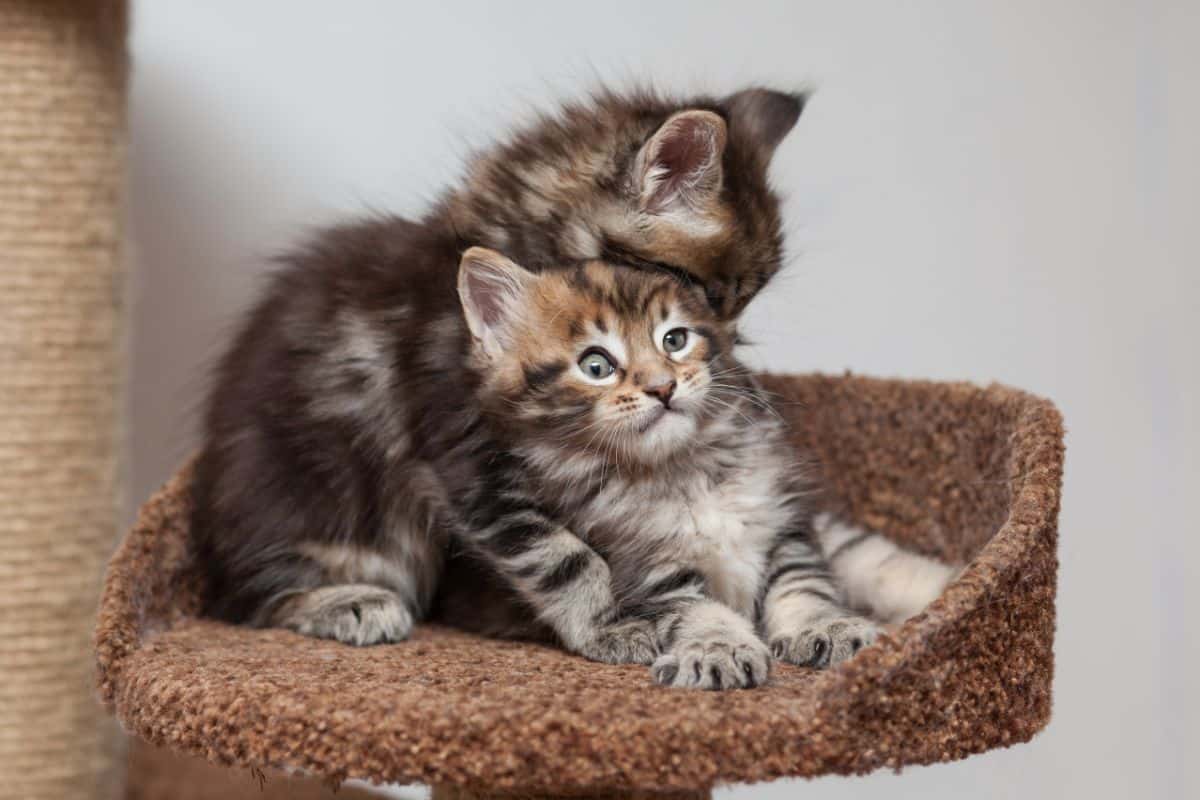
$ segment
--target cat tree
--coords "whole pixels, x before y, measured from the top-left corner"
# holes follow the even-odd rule
[[[835,670],[822,672],[779,665],[765,689],[710,693],[654,687],[644,667],[598,665],[550,647],[481,639],[431,624],[401,644],[358,649],[289,633],[228,626],[196,616],[206,589],[188,530],[190,470],[186,467],[148,503],[109,566],[97,637],[101,694],[128,730],[153,743],[229,765],[296,769],[336,782],[347,778],[435,784],[439,795],[626,796],[655,791],[703,797],[714,784],[865,771],[950,760],[1027,740],[1047,723],[1051,708],[1057,517],[1063,452],[1060,416],[1047,401],[1008,388],[820,376],[764,376],[794,431],[795,444],[821,459],[831,505],[916,550],[969,567],[927,610]]]
[[[478,639],[435,626],[421,627],[410,642],[364,649],[217,624],[195,616],[204,588],[187,528],[188,468],[146,504],[108,566],[92,653],[88,638],[102,565],[116,538],[122,295],[119,254],[125,64],[125,5],[117,0],[0,0],[0,488],[0,675],[0,767],[5,791],[21,797],[105,796],[117,792],[119,738],[94,699],[93,658],[102,700],[130,732],[155,745],[258,776],[265,770],[296,770],[335,783],[347,778],[432,783],[445,798],[488,794],[703,795],[716,783],[863,771],[948,760],[1027,740],[1045,725],[1050,714],[1058,504],[1063,454],[1061,420],[1050,403],[1008,388],[818,376],[766,378],[795,430],[796,443],[821,459],[832,506],[916,549],[969,567],[929,609],[834,671],[819,672],[780,666],[765,689],[704,694],[652,687],[645,668],[602,666],[541,646]],[[165,762],[143,749],[131,778],[130,797],[231,796],[234,786],[176,775],[196,761]],[[270,777],[267,794],[317,796],[312,788]]]

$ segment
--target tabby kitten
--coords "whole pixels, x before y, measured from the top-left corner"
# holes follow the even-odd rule
[[[699,293],[673,279],[595,262],[536,277],[497,253],[475,247],[464,256],[458,287],[472,341],[467,367],[479,380],[476,396],[487,441],[480,449],[482,481],[451,490],[464,500],[454,528],[462,544],[509,584],[570,650],[604,661],[652,661],[659,683],[710,688],[753,686],[766,679],[769,663],[759,630],[780,659],[816,667],[839,663],[875,637],[875,624],[848,612],[812,538],[807,486],[784,427],[731,352],[732,338]]]

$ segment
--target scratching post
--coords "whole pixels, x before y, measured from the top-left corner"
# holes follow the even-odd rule
[[[123,158],[125,4],[116,0],[0,0],[0,584],[0,796],[27,798],[112,796],[117,786],[117,730],[95,701],[91,637],[102,570],[116,540],[118,515],[118,426],[122,316],[119,224]]]

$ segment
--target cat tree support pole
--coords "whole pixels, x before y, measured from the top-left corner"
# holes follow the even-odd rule
[[[96,702],[91,639],[102,570],[117,538],[119,387],[121,383],[122,289],[119,258],[125,70],[125,4],[116,0],[0,0],[0,777],[0,798],[114,797],[118,787],[117,730]]]
[[[605,792],[601,790],[578,795],[560,795],[544,794],[535,792],[498,794],[467,790],[451,786],[433,786],[431,800],[710,800],[712,794],[708,791],[659,793],[653,792],[629,792],[623,791]]]

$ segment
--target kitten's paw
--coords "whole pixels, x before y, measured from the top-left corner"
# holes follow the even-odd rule
[[[863,648],[873,643],[881,630],[875,623],[863,617],[833,617],[816,621],[793,636],[776,636],[771,641],[771,653],[776,659],[802,666],[807,666],[820,669],[834,666],[850,658]]]
[[[613,664],[635,663],[640,664],[651,664],[659,654],[656,629],[652,621],[634,619],[618,622],[607,626],[588,644],[579,649],[580,654],[592,660]]]
[[[312,637],[333,639],[358,646],[404,640],[410,633],[414,623],[413,616],[399,596],[390,590],[363,584],[348,584],[322,587],[304,592],[288,599],[273,616],[271,623]]]
[[[653,680],[661,685],[712,690],[750,688],[762,685],[769,678],[770,656],[767,647],[755,636],[732,631],[733,635],[681,641],[671,651],[656,660],[651,669]]]

